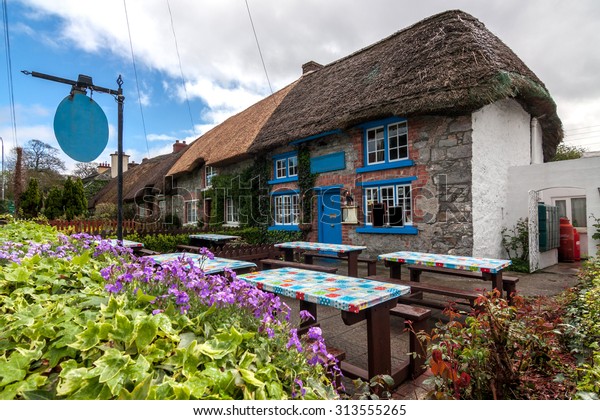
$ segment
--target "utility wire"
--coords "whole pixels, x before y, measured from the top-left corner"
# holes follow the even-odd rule
[[[124,7],[126,20],[129,39],[132,61],[137,90],[138,100],[145,139],[147,151],[147,157],[150,158],[150,154],[147,134],[143,109],[140,90],[138,77],[132,40],[129,22],[127,8],[126,4],[126,0],[123,0]]]
[[[272,96],[273,92],[274,94],[272,87],[268,74],[267,70],[263,56],[260,46],[260,45],[255,28],[250,10],[249,3],[248,5],[248,0],[245,0],[246,6],[252,29],[256,42],[258,49],[258,50],[264,71],[269,87]]]
[[[182,83],[189,115],[192,127],[192,131],[196,137],[197,134],[195,129],[195,125],[193,120],[191,108],[187,91],[186,84],[182,67],[181,57],[180,56],[177,39],[174,26],[172,14],[169,1],[167,0],[167,4],[170,18],[171,26],[172,31],[174,39],[176,51],[178,59]]]
[[[13,82],[12,73],[12,64],[10,42],[8,20],[7,0],[2,0],[3,9],[4,37],[7,62],[7,74],[8,78],[7,80],[10,103],[11,117],[14,148],[18,147],[17,131],[15,107]]]

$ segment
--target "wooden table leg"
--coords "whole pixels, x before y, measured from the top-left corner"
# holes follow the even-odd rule
[[[385,265],[390,268],[390,278],[401,280],[401,269],[402,263],[401,263],[394,261],[385,261]]]
[[[294,249],[292,248],[283,248],[284,254],[284,260],[287,261],[294,261]]]
[[[358,277],[358,255],[361,251],[355,252],[357,251],[352,251],[354,252],[348,252],[348,276],[353,277]]]
[[[366,310],[367,326],[368,356],[368,369],[369,379],[379,375],[391,375],[391,352],[390,329],[390,306],[389,301],[385,303],[375,306]]]
[[[502,296],[503,290],[503,284],[502,273],[501,271],[496,273],[491,273],[491,278],[493,286],[493,288],[497,289],[500,293],[500,296]]]

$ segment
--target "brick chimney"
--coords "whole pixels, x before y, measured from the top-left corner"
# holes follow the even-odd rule
[[[111,172],[111,178],[116,178],[118,175],[118,153],[116,150],[114,153],[110,155],[111,157],[111,166],[110,164]],[[122,156],[123,168],[123,173],[127,172],[129,160],[130,155],[123,154]]]
[[[106,163],[108,162],[104,162],[99,164],[98,163],[97,170],[98,174],[102,174],[110,170],[110,164]]]
[[[302,74],[304,75],[318,70],[324,67],[323,66],[323,65],[318,63],[314,61],[310,61],[302,65]]]
[[[173,154],[178,153],[187,147],[186,141],[179,142],[181,141],[177,140],[176,141],[173,145]]]

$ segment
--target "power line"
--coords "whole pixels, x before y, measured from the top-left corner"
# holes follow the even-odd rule
[[[246,5],[250,21],[258,49],[263,68],[265,73],[271,94],[274,94],[268,74],[264,59],[262,53],[257,35],[251,14],[248,2],[248,0],[245,0]]]
[[[181,76],[182,84],[188,109],[190,120],[192,127],[192,132],[197,135],[193,119],[185,81],[180,54],[179,51],[178,44],[173,22],[173,18],[171,10],[169,1],[167,0],[167,4],[170,18],[172,32],[173,34],[175,45],[179,66]]]
[[[4,33],[4,38],[6,50],[7,64],[7,77],[8,89],[10,104],[14,147],[18,147],[17,131],[15,107],[13,82],[12,73],[12,64],[10,42],[8,22],[8,13],[6,0],[2,0],[3,10],[3,21],[5,30]]]
[[[126,3],[126,0],[123,0],[124,7],[126,20],[130,46],[132,61],[136,83],[138,98],[138,100],[143,128],[145,139],[147,151],[147,156],[149,159],[150,155],[147,133],[141,98],[138,76],[133,47],[131,34]]]
[[[586,129],[600,127],[600,125],[593,125],[591,126],[578,127],[567,129],[565,127],[565,131],[572,131]]]

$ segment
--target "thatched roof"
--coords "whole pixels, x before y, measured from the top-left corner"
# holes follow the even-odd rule
[[[123,200],[130,202],[145,195],[147,189],[151,189],[152,195],[156,195],[164,193],[165,185],[165,177],[168,171],[183,154],[187,148],[177,153],[171,153],[144,160],[138,165],[134,166],[123,173]],[[89,204],[90,207],[94,207],[100,203],[117,203],[117,178],[113,178],[103,189],[99,191]]]
[[[248,149],[263,126],[285,97],[292,89],[296,82],[295,82],[239,113],[229,118],[194,141],[170,170],[168,175],[175,176],[192,171],[199,165],[203,163],[213,166],[220,166],[248,157]]]
[[[556,106],[542,82],[502,41],[485,28],[482,23],[463,11],[453,10],[436,15],[419,22],[353,54],[303,76],[287,95],[262,129],[249,151],[259,153],[290,142],[333,130],[350,128],[358,123],[390,116],[409,116],[430,114],[453,115],[471,112],[500,99],[515,97],[531,115],[539,118],[543,131],[543,149],[546,160],[553,156],[557,145],[563,136],[561,122],[556,112]]]

